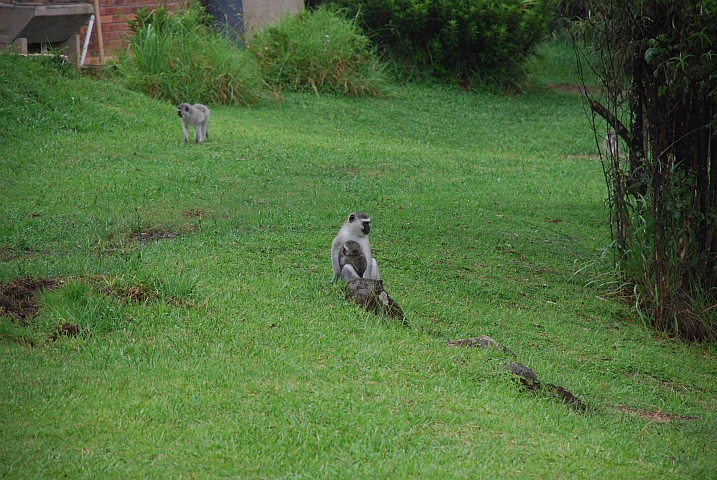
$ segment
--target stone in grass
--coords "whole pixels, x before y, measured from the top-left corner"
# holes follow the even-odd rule
[[[586,409],[585,405],[575,396],[563,387],[552,384],[546,384],[542,387],[536,375],[529,367],[516,362],[510,362],[505,365],[505,369],[519,377],[520,383],[530,390],[535,390],[540,389],[544,392],[558,396],[564,403],[573,407],[583,413]]]
[[[519,377],[520,383],[528,388],[528,389],[533,390],[539,387],[539,382],[536,374],[531,369],[526,366],[516,362],[510,362],[505,365],[505,369],[509,371],[515,375]]]
[[[383,282],[379,280],[360,278],[356,278],[347,282],[344,288],[347,301],[353,302],[362,307],[367,311],[399,319],[406,324],[404,314],[401,308],[394,300],[389,297],[383,287]]]
[[[575,396],[570,392],[563,387],[552,384],[546,384],[543,388],[544,390],[557,396],[566,404],[572,406],[581,412],[585,412],[586,408],[584,404]]]
[[[458,347],[495,347],[514,356],[516,355],[506,347],[487,335],[480,335],[482,336],[455,340],[447,342],[447,346]]]

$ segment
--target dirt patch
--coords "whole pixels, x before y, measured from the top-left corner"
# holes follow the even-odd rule
[[[152,300],[155,296],[151,288],[147,285],[135,279],[129,282],[117,276],[97,275],[90,275],[76,279],[80,281],[86,282],[91,285],[94,291],[127,303],[136,303],[140,304]]]
[[[13,251],[4,245],[0,244],[0,261],[10,261],[15,260],[19,257]]]
[[[600,94],[601,89],[596,87],[592,87],[575,84],[567,84],[551,83],[547,85],[547,86],[555,91],[563,93],[577,94],[581,95],[586,92],[593,96]]]
[[[139,304],[144,303],[153,299],[154,295],[151,289],[146,285],[142,283],[132,284],[127,285],[116,282],[105,282],[105,287],[100,289],[104,294],[111,296],[128,303],[135,303]]]
[[[128,302],[143,303],[150,298],[150,294],[147,288],[143,284],[138,286],[132,286],[127,289],[125,293],[124,297]]]
[[[204,211],[200,209],[192,209],[184,211],[183,210],[182,215],[186,218],[197,218],[201,219],[208,218],[208,214]]]
[[[593,162],[602,160],[599,154],[583,154],[581,155],[568,155],[564,158],[569,161],[589,161]]]
[[[56,330],[51,338],[54,342],[61,336],[76,337],[80,335],[87,335],[88,332],[77,325],[73,323],[67,322],[63,322]]]
[[[144,245],[150,242],[174,238],[180,234],[171,231],[155,230],[150,230],[152,231],[133,233],[130,237],[131,239],[139,243]]]
[[[650,411],[631,408],[621,405],[617,405],[616,409],[621,412],[637,416],[646,420],[662,423],[668,423],[674,420],[692,421],[701,420],[701,417],[685,416],[674,414],[670,414],[657,411]]]
[[[64,279],[52,279],[42,278],[38,279],[28,278],[24,278],[4,285],[0,289],[0,316],[10,316],[16,319],[20,324],[24,326],[28,324],[28,319],[37,313],[38,307],[37,301],[43,290],[48,289],[52,289],[63,283]]]

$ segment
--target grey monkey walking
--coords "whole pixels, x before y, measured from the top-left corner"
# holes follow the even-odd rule
[[[188,125],[191,125],[194,129],[196,143],[204,142],[208,137],[208,122],[210,114],[210,110],[203,104],[197,104],[191,105],[187,103],[182,103],[177,107],[177,111],[182,123],[185,144],[188,140]]]

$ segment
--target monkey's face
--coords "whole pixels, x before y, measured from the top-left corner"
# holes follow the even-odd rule
[[[354,225],[354,228],[358,228],[358,230],[365,235],[368,235],[370,231],[370,219],[366,213],[360,212],[355,212],[350,214],[348,222]]]
[[[177,109],[178,116],[181,118],[183,117],[183,112],[189,112],[189,105],[185,103],[178,106]]]

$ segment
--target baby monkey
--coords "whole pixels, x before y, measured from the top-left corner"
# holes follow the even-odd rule
[[[210,110],[203,104],[197,104],[191,105],[187,103],[182,103],[177,107],[177,111],[182,123],[185,144],[188,140],[188,125],[191,125],[194,129],[196,143],[204,142],[208,137],[208,122],[210,114]]]
[[[367,268],[367,261],[361,250],[361,247],[359,243],[355,241],[348,241],[343,244],[343,248],[339,253],[339,264],[342,270],[345,265],[351,265],[360,278],[362,278]]]

